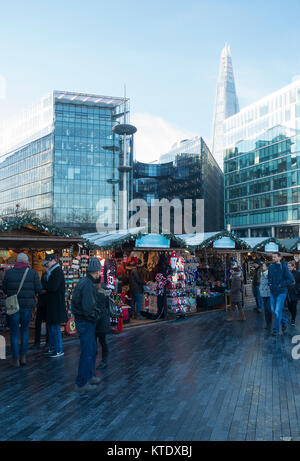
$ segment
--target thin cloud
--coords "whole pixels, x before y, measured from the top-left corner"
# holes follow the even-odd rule
[[[169,122],[158,116],[142,113],[137,113],[132,115],[131,116],[131,123],[137,127],[137,132],[134,139],[136,159],[143,162],[151,162],[155,160],[158,160],[161,155],[167,153],[176,142],[196,136],[198,134],[188,131],[179,129]]]

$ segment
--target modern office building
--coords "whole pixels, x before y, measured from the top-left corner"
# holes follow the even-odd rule
[[[213,123],[212,153],[217,162],[222,170],[223,172],[223,158],[224,120],[240,111],[235,86],[232,62],[230,48],[228,44],[225,44],[221,54],[218,80],[217,83]]]
[[[300,79],[295,79],[292,83],[281,89],[244,108],[237,114],[225,120],[224,125],[225,206],[226,224],[230,224],[236,234],[247,237],[274,236],[280,238],[299,237],[300,227]]]
[[[204,228],[205,232],[220,230],[224,229],[224,177],[222,172],[209,150],[204,140],[200,137],[189,140],[184,140],[174,146],[168,153],[161,156],[158,164],[147,164],[139,162],[135,162],[134,169],[134,197],[145,199],[150,206],[152,199],[160,199],[165,198],[170,201],[176,198],[180,199],[183,204],[183,199],[204,199]]]
[[[58,91],[53,91],[30,108],[2,124],[0,128],[0,203],[0,214],[14,213],[18,204],[19,209],[35,212],[41,219],[47,219],[52,223],[67,227],[74,226],[95,229],[95,224],[99,214],[96,208],[99,201],[109,198],[114,199],[118,211],[119,188],[122,190],[122,179],[118,168],[124,159],[118,158],[122,155],[121,136],[114,133],[111,129],[123,120],[125,111],[129,114],[129,100],[122,98]],[[128,165],[133,163],[132,141],[128,150]],[[129,179],[133,174],[129,173]]]

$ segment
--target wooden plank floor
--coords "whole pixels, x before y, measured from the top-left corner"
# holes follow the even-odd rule
[[[120,336],[110,335],[108,339],[110,350],[110,363],[106,370],[97,373],[102,379],[97,391],[85,396],[76,394],[73,390],[79,355],[79,343],[77,339],[65,343],[65,356],[59,359],[46,358],[36,351],[29,354],[28,366],[20,369],[11,368],[8,361],[0,360],[0,440],[38,441],[42,440],[101,440],[122,441],[145,440],[158,441],[225,440],[280,440],[284,438],[300,441],[300,360],[294,360],[291,355],[291,337],[300,333],[300,314],[297,328],[289,327],[284,336],[274,338],[263,330],[263,317],[250,310],[244,323],[235,320],[232,324],[225,322],[226,312],[210,313],[185,320],[158,323],[143,327],[126,329]]]

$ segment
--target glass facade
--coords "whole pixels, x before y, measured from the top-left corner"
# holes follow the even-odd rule
[[[118,211],[119,188],[120,184],[119,171],[121,146],[119,136],[113,133],[112,128],[124,114],[124,99],[75,93],[53,92],[52,123],[53,128],[51,134],[31,142],[25,146],[10,153],[5,153],[0,165],[1,187],[0,209],[2,213],[13,211],[18,203],[20,208],[35,212],[41,217],[47,217],[50,221],[63,226],[83,225],[94,228],[98,215],[96,207],[99,200],[114,199]],[[132,159],[132,145],[129,145],[129,158]],[[128,101],[126,105],[128,111]]]
[[[180,143],[169,152],[160,158],[160,163],[154,164],[146,164],[139,162],[135,162],[134,173],[134,197],[144,199],[150,205],[152,199],[160,199],[165,198],[170,201],[177,198],[182,201],[185,199],[204,199],[204,226],[206,232],[222,230],[224,226],[223,214],[224,206],[224,179],[223,174],[202,138],[198,137],[191,140],[185,140]]]
[[[227,133],[227,142],[240,136],[239,132],[229,130],[233,125],[233,118],[238,119],[242,130],[246,138],[227,147],[224,157],[225,191],[225,208],[226,222],[241,237],[249,236],[254,237],[274,236],[280,238],[290,238],[299,236],[300,212],[300,131],[297,127],[296,102],[298,92],[294,86],[298,84],[293,82],[291,89],[283,89],[273,97],[265,98],[263,103],[259,102],[250,109],[246,108],[240,113],[225,122]],[[286,106],[282,114],[289,112],[289,122],[283,125],[279,124],[266,130],[269,125],[273,123],[275,115],[270,111],[270,107],[280,109],[285,101],[287,105],[290,100],[282,96],[294,94],[293,105]],[[262,133],[255,136],[247,137],[248,133],[257,130]],[[249,120],[249,114],[257,115],[258,119],[251,118],[252,129]],[[300,81],[298,83],[300,96]]]

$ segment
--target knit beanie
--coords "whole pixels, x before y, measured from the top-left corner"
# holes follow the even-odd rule
[[[89,264],[87,268],[87,271],[90,272],[94,272],[101,271],[101,264],[98,258],[94,257],[89,260]]]
[[[17,262],[23,262],[28,263],[28,256],[24,253],[19,253],[17,257]]]

